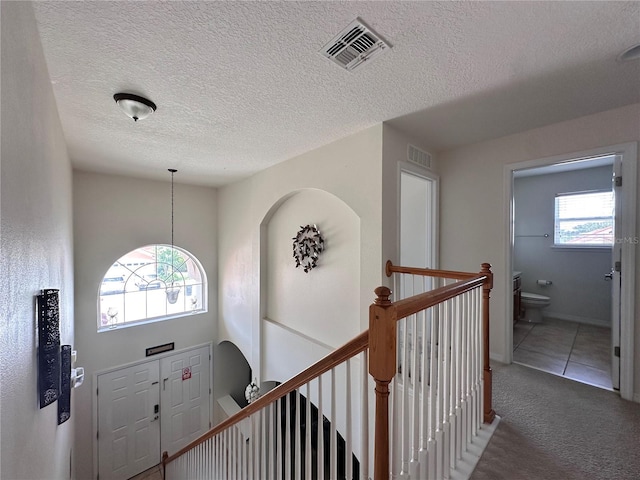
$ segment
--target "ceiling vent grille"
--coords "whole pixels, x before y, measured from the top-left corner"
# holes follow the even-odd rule
[[[357,18],[321,49],[320,53],[348,71],[351,71],[392,46],[386,42],[376,33],[358,18]]]
[[[419,165],[426,168],[431,168],[432,158],[431,154],[413,145],[408,144],[407,154],[409,162]]]

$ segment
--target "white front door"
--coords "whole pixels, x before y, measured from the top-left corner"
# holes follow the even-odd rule
[[[186,352],[168,357],[161,360],[162,387],[161,394],[162,450],[171,455],[207,431],[210,427],[210,348],[206,346]]]
[[[99,375],[98,382],[98,468],[100,480],[125,480],[158,464],[161,458],[160,445],[160,427],[158,416],[155,411],[159,402],[159,369],[158,362],[154,361]]]

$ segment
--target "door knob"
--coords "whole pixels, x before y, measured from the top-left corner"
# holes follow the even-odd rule
[[[605,274],[605,280],[607,280],[608,281],[613,279],[613,272]]]

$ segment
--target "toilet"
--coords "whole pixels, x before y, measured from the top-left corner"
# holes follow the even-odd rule
[[[542,295],[526,292],[521,292],[521,303],[525,311],[524,316],[524,320],[530,323],[542,323],[542,309],[550,305],[550,297]]]

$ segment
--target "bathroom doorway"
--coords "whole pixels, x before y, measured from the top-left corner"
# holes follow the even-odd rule
[[[624,399],[632,395],[633,323],[633,289],[637,238],[631,236],[635,230],[635,194],[637,150],[634,143],[600,150],[509,165],[505,173],[509,195],[509,237],[507,257],[508,271],[515,271],[514,286],[517,280],[531,310],[542,309],[541,323],[532,323],[536,315],[522,314],[515,297],[511,310],[513,322],[507,335],[512,361],[604,388],[619,390]]]

